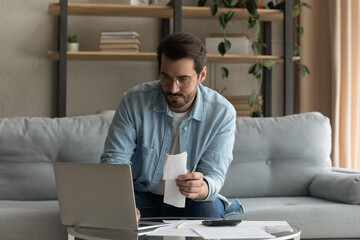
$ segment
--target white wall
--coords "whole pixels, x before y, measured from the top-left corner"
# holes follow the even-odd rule
[[[0,117],[29,116],[41,116],[54,117],[56,113],[56,75],[57,67],[56,62],[48,60],[46,54],[47,50],[56,50],[57,44],[57,17],[48,15],[48,4],[53,1],[45,0],[0,0]],[[125,90],[139,83],[156,79],[157,67],[156,62],[114,62],[92,61],[69,61],[67,74],[68,78],[67,112],[68,116],[92,114],[98,110],[115,109],[119,103]],[[81,50],[97,51],[101,31],[112,29],[133,30],[139,32],[142,44],[141,51],[149,52],[155,51],[161,35],[160,20],[149,18],[82,17],[70,16],[68,20],[68,34],[77,34]],[[247,73],[248,66],[237,64],[230,65],[230,79],[221,81],[220,74],[211,76],[215,71],[210,69],[216,64],[208,64],[210,77],[217,80],[211,85],[220,90],[226,88],[223,95],[250,95],[254,80]],[[200,37],[204,42],[209,33],[221,33],[222,29],[218,25],[216,20],[183,20],[183,31],[192,33]],[[273,116],[282,115],[282,65],[277,65],[273,72]],[[282,23],[273,23],[273,47],[275,55],[282,55]],[[237,21],[229,25],[226,32],[231,33],[247,33],[252,39],[252,33],[248,30],[245,22]],[[73,0],[69,2],[93,2],[96,0]],[[198,2],[194,0],[184,1],[187,5]],[[159,4],[164,4],[164,0],[159,0]],[[204,83],[209,86],[209,79]],[[97,0],[103,3],[105,0]],[[113,2],[118,0],[106,0]]]

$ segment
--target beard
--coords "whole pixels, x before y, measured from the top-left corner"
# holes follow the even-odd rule
[[[197,92],[191,93],[188,95],[187,95],[180,93],[176,93],[166,92],[165,94],[165,98],[167,102],[169,107],[173,109],[179,109],[185,106],[193,100]],[[176,96],[180,98],[177,99],[171,99],[172,96]]]

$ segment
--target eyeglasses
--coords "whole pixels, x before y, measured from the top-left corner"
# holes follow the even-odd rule
[[[160,81],[161,85],[166,86],[170,85],[172,82],[174,80],[179,88],[185,88],[189,87],[191,81],[196,77],[198,77],[199,73],[194,76],[195,77],[186,76],[176,77],[172,77],[162,73],[159,77],[159,83]]]

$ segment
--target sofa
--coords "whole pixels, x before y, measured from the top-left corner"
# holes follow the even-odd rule
[[[230,199],[239,199],[246,212],[240,215],[230,215],[229,218],[240,218],[246,220],[284,220],[301,229],[301,238],[326,238],[360,238],[360,232],[360,172],[332,168],[330,159],[331,145],[331,127],[328,119],[319,113],[306,113],[282,117],[266,118],[238,118],[236,124],[236,138],[234,148],[234,159],[230,166],[224,186],[220,192]],[[98,163],[112,117],[111,113],[94,115],[62,118],[0,118],[0,239],[7,240],[41,240],[45,239],[62,240],[67,239],[66,226],[61,225],[53,169],[53,162],[61,161],[70,162],[89,162]]]

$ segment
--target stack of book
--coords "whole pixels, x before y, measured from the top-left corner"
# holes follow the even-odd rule
[[[100,46],[99,44],[100,51],[105,52],[139,52],[141,42],[140,42],[138,33],[133,31],[104,31],[101,33]]]

